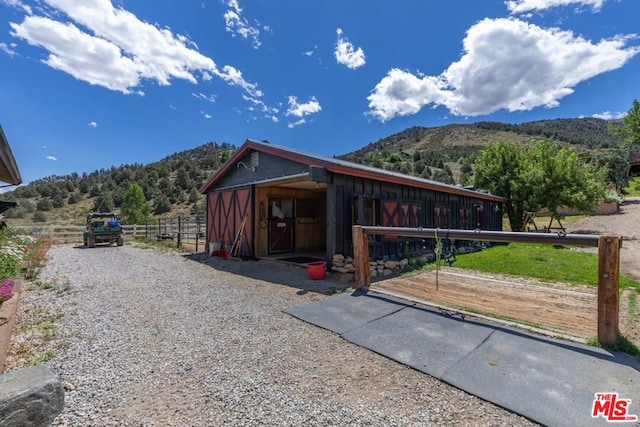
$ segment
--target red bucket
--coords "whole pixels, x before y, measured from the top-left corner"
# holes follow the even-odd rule
[[[307,264],[308,273],[310,279],[315,280],[321,280],[325,278],[326,270],[326,261],[318,261],[316,262],[312,262]]]

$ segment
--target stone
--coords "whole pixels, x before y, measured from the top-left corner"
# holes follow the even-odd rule
[[[343,262],[334,261],[332,264],[333,266],[338,267],[344,267],[345,265],[345,263]]]
[[[382,271],[382,275],[386,276],[392,274],[393,272],[393,271],[389,269],[385,269]]]
[[[387,269],[392,270],[396,268],[397,267],[397,263],[393,261],[388,261],[384,263],[384,268]]]
[[[378,276],[378,271],[375,269],[371,269],[370,271],[372,279],[373,278],[374,278]]]
[[[345,256],[340,254],[336,254],[334,255],[333,256],[333,261],[336,262],[334,261],[340,262],[344,262]]]
[[[347,283],[354,282],[355,280],[355,275],[351,273],[345,273],[343,274],[336,274],[332,275],[332,281],[336,282],[337,283]]]
[[[400,262],[400,266],[402,267],[406,266],[409,262],[410,261],[406,258],[403,258]]]
[[[0,375],[0,427],[37,426],[48,426],[64,408],[64,388],[59,378],[50,368],[43,366],[34,366]]]
[[[354,264],[350,263],[345,263],[344,268],[349,269],[354,269],[355,271],[355,267]]]

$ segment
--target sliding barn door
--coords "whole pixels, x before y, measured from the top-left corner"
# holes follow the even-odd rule
[[[207,232],[208,242],[220,242],[223,248],[227,245],[232,245],[238,239],[239,245],[238,256],[244,255],[249,256],[254,256],[253,230],[252,191],[251,187],[242,188],[224,191],[208,193]],[[239,236],[239,234],[242,227],[242,232]]]

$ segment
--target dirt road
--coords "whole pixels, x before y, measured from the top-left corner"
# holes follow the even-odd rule
[[[621,271],[636,280],[640,282],[640,198],[627,198],[620,208],[619,213],[611,215],[600,215],[587,217],[567,227],[568,232],[579,233],[610,233],[619,235],[624,237],[621,253]]]
[[[398,295],[407,295],[419,301],[470,312],[479,313],[524,325],[535,330],[543,330],[553,334],[586,340],[597,336],[597,291],[596,287],[547,282],[489,274],[471,273],[465,270],[447,267],[440,271],[438,289],[436,289],[435,273],[431,272],[411,277],[400,277],[375,283],[371,289]],[[611,233],[623,236],[623,247],[621,251],[621,272],[640,282],[640,198],[633,198],[625,201],[618,214],[587,217],[567,227],[567,232],[592,234]],[[626,290],[620,293],[620,331],[640,347],[640,310],[636,297],[629,297],[636,291]]]

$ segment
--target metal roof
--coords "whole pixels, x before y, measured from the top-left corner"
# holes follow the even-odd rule
[[[421,178],[351,162],[335,158],[318,155],[301,150],[272,144],[268,142],[264,142],[248,139],[212,176],[200,189],[200,193],[206,193],[249,149],[270,154],[311,166],[320,166],[331,172],[346,175],[366,178],[443,192],[499,202],[505,202],[505,198],[478,191],[470,190],[459,186],[451,185],[428,179]]]
[[[18,185],[22,183],[22,179],[21,177],[5,135],[0,124],[0,181],[8,183],[10,185]]]

